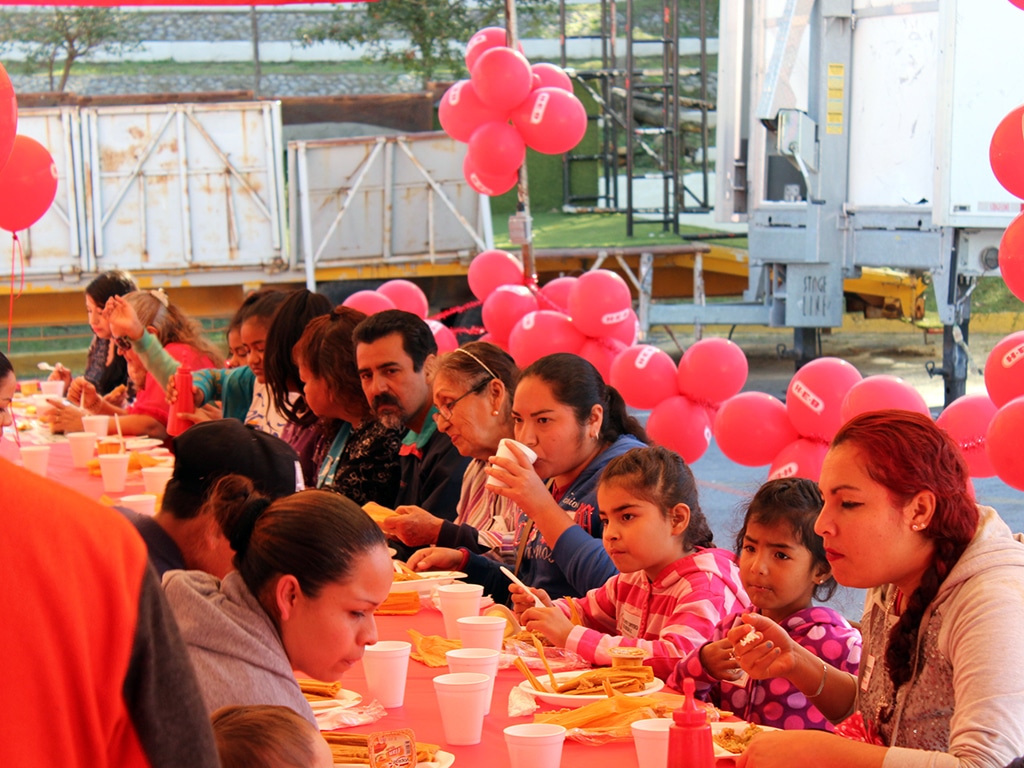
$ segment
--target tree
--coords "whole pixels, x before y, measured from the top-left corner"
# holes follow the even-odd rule
[[[101,51],[115,56],[139,47],[138,32],[134,16],[109,8],[75,7],[54,7],[49,9],[0,12],[0,49],[22,47],[26,50],[25,61],[31,67],[45,67],[49,76],[50,90],[64,91],[74,62]],[[55,85],[55,70],[59,61],[63,61],[59,84]]]
[[[420,75],[425,86],[440,73],[460,78],[466,74],[463,56],[465,43],[479,29],[486,26],[504,26],[505,4],[499,0],[382,0],[378,2],[363,3],[336,7],[328,20],[302,32],[304,45],[329,41],[368,46],[367,59],[396,64]],[[516,8],[522,22],[553,8],[553,0],[520,0]]]

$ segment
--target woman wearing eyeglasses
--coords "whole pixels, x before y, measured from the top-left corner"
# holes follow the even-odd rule
[[[519,510],[514,502],[486,488],[488,459],[495,454],[501,439],[514,437],[512,414],[512,397],[519,379],[519,371],[511,356],[496,346],[486,342],[472,342],[440,357],[433,379],[434,420],[439,431],[447,435],[460,454],[472,459],[463,477],[455,522],[444,520],[417,506],[399,506],[395,511],[399,514],[384,520],[384,531],[411,547],[431,545],[450,548],[464,547],[468,551],[514,562],[514,538]]]

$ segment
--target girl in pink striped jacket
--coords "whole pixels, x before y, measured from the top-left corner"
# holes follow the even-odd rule
[[[642,648],[657,677],[666,678],[679,660],[709,641],[718,623],[749,609],[750,602],[742,586],[734,556],[729,551],[713,548],[712,533],[699,506],[696,484],[691,471],[677,454],[658,446],[634,449],[611,461],[605,469],[597,491],[604,546],[620,573],[579,599],[567,598],[552,602],[544,590],[532,590],[530,595],[513,585],[513,603],[525,628],[542,633],[554,645],[572,650],[594,665],[610,665],[609,650],[617,646]],[[533,593],[539,596],[546,607],[534,607]],[[576,614],[582,622],[576,625],[570,617]]]

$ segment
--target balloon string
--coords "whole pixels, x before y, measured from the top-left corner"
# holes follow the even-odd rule
[[[474,300],[474,301],[458,306],[447,309],[429,317],[428,319],[440,321],[453,315],[481,305],[483,303],[479,300]]]
[[[9,297],[9,316],[7,334],[7,353],[11,355],[14,309],[14,301],[24,293],[25,277],[23,254],[19,238],[16,233],[12,233],[11,282]],[[20,275],[20,286],[16,295],[14,286],[15,280],[15,260],[17,256]]]

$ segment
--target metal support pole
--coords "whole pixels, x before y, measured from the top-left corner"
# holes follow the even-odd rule
[[[532,220],[530,207],[527,163],[524,161],[519,170],[519,178],[517,190],[517,213],[509,219],[509,227],[510,239],[520,246],[526,285],[537,286],[538,279],[532,243]],[[506,0],[505,8],[507,44],[515,51],[518,45],[517,18],[515,4],[515,0]]]

